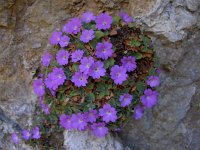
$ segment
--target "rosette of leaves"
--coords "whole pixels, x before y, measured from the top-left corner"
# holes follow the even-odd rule
[[[150,108],[154,106],[157,100],[157,93],[154,88],[159,85],[159,79],[157,76],[157,67],[155,52],[151,39],[137,27],[132,18],[123,12],[116,16],[111,16],[107,13],[103,13],[95,16],[90,12],[85,12],[81,18],[76,17],[69,20],[60,31],[54,31],[50,39],[50,43],[53,47],[42,56],[42,66],[37,79],[33,82],[35,92],[39,98],[39,103],[44,113],[39,120],[46,123],[39,125],[43,132],[47,124],[49,128],[60,126],[68,130],[81,130],[79,131],[91,130],[94,135],[101,137],[106,135],[110,131],[114,131],[120,129],[131,119],[140,119],[145,108]]]

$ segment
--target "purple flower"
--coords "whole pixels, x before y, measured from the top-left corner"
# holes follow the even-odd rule
[[[133,98],[133,96],[129,94],[123,94],[122,96],[121,94],[119,101],[120,99],[121,105],[122,107],[126,107],[126,106],[130,105],[131,102]]]
[[[144,111],[143,107],[141,105],[137,105],[134,109],[134,117],[136,120],[140,119],[143,115]]]
[[[102,13],[98,16],[97,16],[95,21],[96,23],[96,28],[99,30],[104,29],[105,30],[110,28],[112,23],[112,17],[106,13]]]
[[[69,55],[68,51],[64,50],[59,50],[56,55],[56,59],[59,65],[67,65],[68,63]]]
[[[79,50],[74,51],[71,56],[72,62],[79,62],[77,61],[81,60],[82,56],[83,58],[84,51],[77,49]]]
[[[62,35],[62,32],[60,31],[54,31],[51,37],[50,38],[50,44],[55,45],[59,43]]]
[[[157,76],[149,76],[149,78],[147,80],[147,84],[151,86],[152,87],[157,87],[160,83],[159,77]]]
[[[61,47],[63,47],[68,46],[70,39],[68,36],[64,35],[60,38],[60,42],[59,43]]]
[[[81,35],[80,38],[81,41],[85,43],[89,42],[91,40],[96,36],[94,36],[94,32],[91,28],[91,30],[84,30]]]
[[[81,72],[75,72],[75,74],[73,75],[71,80],[77,87],[86,86],[87,82],[88,84],[87,78],[88,80],[88,75],[86,75]]]
[[[41,106],[42,108],[42,109],[46,115],[50,114],[50,107],[46,104],[43,102]]]
[[[123,12],[120,12],[119,16],[120,14],[120,16],[126,24],[133,22],[132,16],[131,18],[127,13]]]
[[[96,18],[92,12],[87,12],[83,13],[82,17],[82,21],[86,23],[88,23],[92,21],[92,20],[96,20],[94,19]]]
[[[92,124],[91,129],[92,129],[92,133],[96,136],[100,137],[104,137],[107,133],[108,135],[108,129],[105,125],[105,123],[101,122],[103,123],[96,123]]]
[[[158,95],[157,91],[152,91],[151,89],[147,89],[144,91],[144,95],[140,97],[142,104],[147,108],[151,108],[156,104],[157,100],[157,95]]]
[[[117,114],[116,116],[117,112],[116,109],[109,104],[104,104],[103,108],[99,109],[99,115],[103,118],[101,119],[107,123],[111,121],[111,122],[115,122],[117,119]]]
[[[55,79],[57,85],[62,85],[66,79],[66,77],[62,68],[54,68],[53,70],[53,74],[54,74],[56,78]]]
[[[71,130],[74,129],[71,118],[70,116],[63,114],[60,116],[60,125],[67,130]]]
[[[33,139],[39,139],[41,137],[40,130],[38,126],[36,126],[36,127],[32,129],[32,133],[33,137],[32,135]]]
[[[31,134],[29,130],[23,130],[22,133],[22,138],[25,140],[29,140],[31,136]]]
[[[127,71],[127,72],[134,71],[136,69],[137,65],[136,64],[136,60],[134,56],[130,56],[126,57],[125,56],[121,59],[122,65]]]
[[[36,79],[38,80],[34,80],[33,84],[33,88],[36,95],[41,96],[43,96],[45,93],[45,89],[43,81],[40,79]]]
[[[81,63],[79,67],[80,71],[87,75],[89,72],[90,68],[94,62],[94,61],[93,57],[89,56],[91,57],[84,57],[81,59]]]
[[[19,142],[19,138],[17,134],[15,133],[14,132],[11,136],[11,141],[16,144],[20,143]]]
[[[56,91],[55,91],[52,89],[50,89],[51,94],[54,98],[56,95]]]
[[[96,51],[97,50],[95,54],[98,58],[101,58],[105,60],[109,58],[107,57],[111,57],[113,53],[112,46],[112,44],[106,41],[107,42],[102,43],[98,43],[96,47]]]
[[[125,81],[127,79],[128,75],[126,73],[126,69],[122,66],[121,66],[116,65],[112,67],[111,70],[110,74],[112,79],[113,79],[115,84],[122,84],[124,80]]]
[[[159,74],[161,73],[161,69],[160,68],[156,68],[156,73]]]
[[[51,74],[50,72],[45,80],[45,84],[47,88],[48,87],[50,90],[54,90],[55,91],[58,87],[58,85],[55,80],[56,80],[56,75],[55,77],[54,73],[51,72]]]
[[[42,106],[42,109],[46,115],[50,114],[50,107],[46,104],[45,104],[43,100],[43,96],[42,96],[38,98],[38,103],[41,108]]]
[[[97,111],[95,110],[89,110],[91,111],[85,112],[85,117],[87,121],[88,122],[92,122],[90,123],[96,122],[96,121],[98,117]]]
[[[91,67],[90,66],[89,75],[93,77],[93,79],[99,79],[100,77],[105,75],[106,71],[103,67],[104,66],[103,62],[99,61],[98,61],[94,63],[93,63]]]
[[[87,125],[87,123],[85,119],[85,116],[83,114],[79,113],[77,114],[73,114],[71,119],[73,124],[73,127],[81,131],[82,130],[84,130]]]
[[[80,32],[81,25],[82,25],[81,21],[78,17],[74,17],[76,18],[73,18],[66,24],[64,26],[62,30],[62,31],[67,33],[68,34],[78,34],[76,33]]]
[[[48,74],[47,78],[45,80],[45,85],[51,90],[55,91],[58,87],[58,86],[63,84],[66,79],[66,77],[62,68],[54,68],[52,72]]]
[[[42,65],[47,67],[47,65],[48,67],[53,57],[52,56],[49,52],[45,52],[41,58]]]

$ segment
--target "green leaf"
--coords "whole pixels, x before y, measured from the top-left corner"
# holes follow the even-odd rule
[[[150,76],[158,74],[156,73],[156,69],[153,67],[151,67],[148,73],[149,77]]]
[[[107,59],[104,63],[104,68],[107,69],[112,66],[113,66],[115,62],[114,58],[111,58]]]
[[[133,22],[131,23],[130,23],[127,25],[131,28],[135,27],[136,25],[137,24]]]
[[[153,59],[154,63],[154,67],[157,68],[159,68],[160,64],[159,63],[159,58],[156,56],[155,55]]]
[[[89,109],[88,110],[94,109],[96,106],[94,104],[90,103],[86,105]]]
[[[104,94],[107,94],[103,91],[99,93],[98,98],[101,99],[107,95]]]
[[[80,87],[79,89],[80,95],[81,97],[85,96],[85,91],[83,87]]]
[[[66,106],[64,110],[66,112],[63,112],[69,115],[71,115],[73,113],[71,107],[70,106]]]
[[[63,70],[65,71],[64,72],[68,81],[69,80],[71,79],[71,74],[69,69],[67,68]]]
[[[131,39],[131,46],[133,47],[137,47],[141,45],[142,44],[138,41],[133,39],[132,41]]]
[[[140,95],[141,94],[144,92],[144,91],[146,87],[145,83],[141,81],[139,81],[136,85],[136,89]]]
[[[116,105],[116,100],[112,99],[109,101],[109,102],[111,106],[115,107],[116,109],[117,103]]]
[[[95,31],[95,38],[98,39],[99,39],[104,36],[104,33],[101,31]]]
[[[84,49],[85,47],[84,48],[84,43],[80,41],[78,42],[77,43],[77,48],[80,49]]]
[[[110,90],[112,87],[112,85],[109,85],[104,83],[101,83],[97,84],[97,86],[96,91],[99,92],[98,98],[101,99],[106,96],[110,94],[109,88]]]
[[[79,65],[75,63],[72,65],[73,72],[74,71],[78,71],[79,69]]]
[[[62,94],[65,92],[67,87],[65,86],[60,86],[58,89],[59,93]]]
[[[79,91],[73,90],[75,91],[73,91],[68,95],[71,97],[73,97],[79,95]]]
[[[108,90],[107,86],[108,87],[105,83],[98,83],[97,86],[96,91],[98,91],[99,92]]]
[[[150,42],[150,39],[149,38],[144,36],[145,35],[141,35],[141,37],[143,41],[144,46],[143,51],[148,51],[149,46]]]
[[[92,49],[95,49],[98,41],[97,40],[96,38],[91,41],[89,43]]]
[[[132,55],[134,55],[136,59],[141,59],[142,58],[142,54],[138,52],[137,52]]]
[[[113,24],[118,24],[121,18],[121,17],[117,15],[118,16],[114,16],[113,19]]]
[[[87,89],[93,89],[94,88],[94,84],[93,83],[90,83],[87,85]]]
[[[93,22],[89,22],[91,23],[83,23],[84,30],[85,29],[89,29],[87,30],[92,29],[94,30],[96,27],[95,23]]]
[[[93,93],[89,93],[88,95],[87,93],[85,100],[91,102],[95,100],[95,95]]]
[[[105,36],[109,35],[109,31],[107,30],[105,30],[104,33]]]

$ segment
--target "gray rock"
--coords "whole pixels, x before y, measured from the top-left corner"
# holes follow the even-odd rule
[[[85,131],[87,132],[68,131],[65,131],[64,134],[64,146],[66,150],[84,150],[82,149],[89,150],[122,150],[124,149],[123,146],[120,141],[109,134],[104,138],[99,138],[94,136],[89,132]]]
[[[4,10],[0,12],[0,26],[7,27],[8,26],[8,22],[9,14],[8,10]]]
[[[35,72],[39,66],[41,54],[52,47],[48,45],[49,38],[53,30],[59,29],[66,21],[69,17],[79,15],[86,10],[90,10],[97,14],[105,9],[110,13],[118,13],[120,9],[125,9],[138,20],[143,20],[142,26],[145,30],[150,32],[155,41],[158,46],[157,53],[160,59],[160,63],[162,71],[161,76],[161,85],[159,89],[160,94],[158,104],[154,109],[147,110],[143,118],[139,121],[133,121],[124,129],[120,135],[124,145],[120,144],[119,140],[110,135],[104,139],[98,139],[92,136],[87,132],[83,133],[73,132],[65,132],[65,147],[73,149],[78,139],[80,140],[78,144],[80,149],[98,148],[111,149],[122,149],[129,146],[133,149],[155,150],[159,149],[182,150],[190,149],[194,150],[198,150],[200,146],[199,140],[200,136],[199,125],[200,127],[200,80],[199,76],[200,72],[200,41],[200,34],[199,0],[129,0],[83,1],[75,0],[74,2],[63,0],[51,1],[23,0],[1,0],[0,3],[0,99],[0,149],[20,149],[32,149],[27,144],[15,145],[11,144],[9,135],[13,132],[21,132],[19,131],[32,125],[32,115],[36,101],[31,85]]]
[[[189,10],[194,11],[196,11],[198,8],[200,4],[200,1],[196,0],[186,0],[186,4]]]
[[[160,0],[156,0],[142,1],[132,0],[132,4],[128,7],[133,16],[136,16],[142,19],[143,21],[147,26],[149,31],[151,31],[159,35],[166,37],[169,41],[174,42],[179,41],[183,39],[187,36],[187,32],[185,32],[185,29],[188,29],[197,23],[197,21],[198,13],[192,13],[185,9],[184,4],[184,3],[179,0],[171,1],[168,0],[164,1]],[[134,4],[138,3],[138,5]]]
[[[189,40],[182,42],[174,44],[170,44],[162,41],[163,44],[160,43],[160,48],[157,49],[158,53],[160,57],[160,63],[162,67],[165,64],[172,64],[170,69],[168,70],[164,67],[160,75],[161,79],[161,85],[159,89],[159,95],[160,93],[158,104],[151,110],[147,110],[143,118],[139,121],[134,121],[127,126],[122,132],[121,135],[124,145],[129,145],[132,149],[157,150],[161,149],[184,150],[192,149],[199,150],[199,141],[193,138],[200,137],[200,134],[197,130],[199,123],[200,116],[199,105],[200,101],[199,92],[200,94],[199,87],[200,81],[199,83],[200,60],[197,58],[200,58],[199,39],[199,32],[192,35]],[[191,118],[194,114],[195,117]]]

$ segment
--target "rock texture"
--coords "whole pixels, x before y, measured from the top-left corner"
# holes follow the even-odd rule
[[[198,129],[199,127],[200,118],[199,103],[200,105],[199,88],[200,79],[198,73],[200,70],[200,62],[198,58],[200,57],[200,48],[199,35],[195,35],[190,40],[169,48],[164,46],[159,50],[161,50],[159,55],[170,56],[171,51],[178,51],[178,53],[174,52],[172,56],[167,58],[166,56],[164,62],[161,57],[160,61],[164,63],[163,65],[163,69],[161,73],[161,78],[162,82],[159,91],[160,94],[158,103],[154,109],[146,111],[144,117],[139,121],[133,121],[122,131],[121,136],[123,140],[125,145],[129,145],[131,148],[148,150],[155,149],[166,149],[189,150],[187,149],[198,150],[199,148],[199,141],[195,139],[200,136]],[[174,65],[170,65],[171,62]],[[182,53],[180,57],[180,53]]]
[[[136,17],[136,22],[141,23],[141,27],[151,35],[157,45],[157,53],[160,58],[161,72],[161,80],[160,95],[158,104],[154,109],[146,111],[144,117],[139,121],[132,121],[120,134],[124,147],[128,146],[132,149],[151,150],[167,149],[188,150],[186,149],[198,150],[200,146],[200,133],[199,129],[200,125],[200,43],[200,19],[199,15],[200,11],[200,1],[196,0],[96,0],[92,1],[86,0],[74,0],[70,1],[62,0],[0,0],[0,100],[0,149],[4,150],[17,149],[31,149],[31,147],[24,144],[16,146],[9,142],[9,133],[16,131],[20,131],[24,128],[29,127],[32,123],[32,115],[36,98],[32,92],[31,82],[38,67],[40,56],[45,50],[49,49],[48,40],[52,31],[60,28],[65,22],[69,18],[76,15],[80,15],[84,10],[90,10],[96,13],[107,11],[111,13],[115,13],[122,9],[128,10],[131,15]],[[124,149],[119,141],[114,138],[110,135],[105,139],[98,140],[86,133],[82,134],[65,132],[65,144],[66,149],[73,149],[74,143],[78,144],[86,149],[93,147],[101,149]],[[102,141],[106,143],[108,144],[103,145]],[[79,138],[80,142],[76,143]]]
[[[99,138],[94,136],[89,132],[75,132],[65,131],[64,134],[64,140],[65,138],[64,146],[66,150],[102,150],[124,150],[123,146],[120,141],[109,134],[107,137],[103,138]],[[128,148],[126,149],[128,150]],[[74,140],[75,139],[77,140]]]

